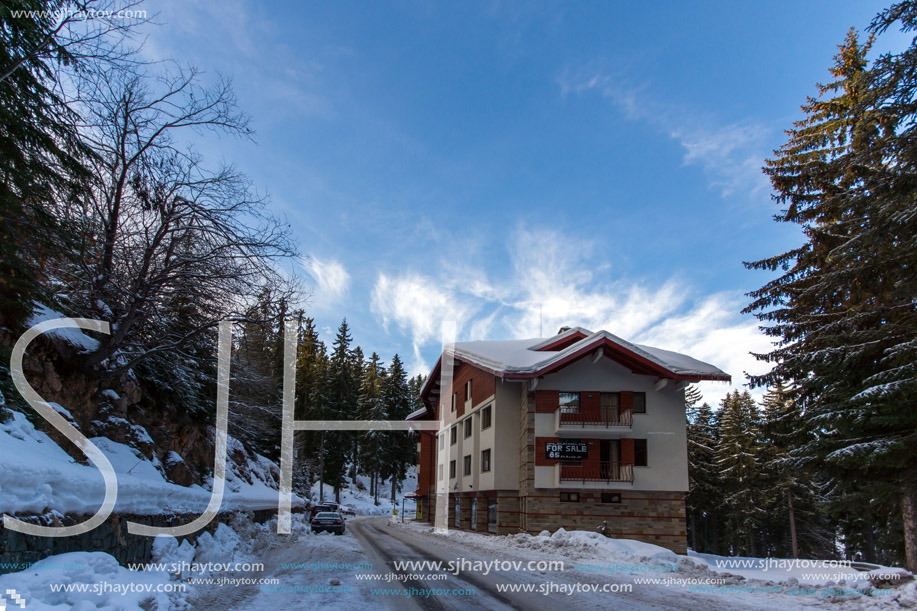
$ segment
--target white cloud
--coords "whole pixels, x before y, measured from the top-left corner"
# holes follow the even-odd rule
[[[313,305],[318,309],[326,309],[332,306],[348,293],[351,279],[350,275],[341,263],[333,259],[322,259],[312,256],[302,261],[303,267],[315,282],[315,288],[313,294]]]
[[[686,165],[697,165],[701,167],[711,187],[717,189],[725,197],[740,192],[756,193],[767,189],[768,183],[761,171],[764,157],[768,152],[767,139],[770,132],[765,126],[749,121],[720,125],[713,118],[697,112],[685,111],[683,105],[661,104],[648,94],[645,87],[634,86],[622,76],[614,76],[600,70],[590,69],[574,72],[566,71],[557,80],[562,96],[581,95],[594,91],[612,102],[629,120],[645,122],[665,133],[680,144],[684,150],[683,160]]]
[[[715,406],[731,388],[737,387],[746,382],[745,373],[758,374],[767,372],[767,365],[754,358],[752,352],[761,353],[770,351],[772,347],[769,339],[760,332],[757,321],[737,314],[744,305],[741,294],[724,292],[707,296],[695,301],[690,309],[680,314],[668,317],[633,339],[638,342],[688,354],[703,361],[716,365],[731,375],[733,380],[731,385],[718,382],[704,382],[699,385],[704,394],[704,400]],[[763,389],[752,392],[757,395],[763,394]]]
[[[421,374],[430,371],[421,356],[422,348],[439,344],[442,322],[452,320],[457,323],[459,340],[538,337],[541,326],[546,337],[554,334],[560,326],[575,325],[594,330],[606,330],[629,340],[685,353],[718,366],[733,376],[733,384],[703,383],[701,387],[707,401],[715,404],[732,388],[745,383],[744,372],[760,373],[765,370],[748,352],[766,352],[770,347],[769,340],[760,333],[755,320],[741,315],[742,294],[724,292],[703,296],[683,280],[671,279],[655,285],[624,280],[605,281],[594,270],[607,266],[604,261],[595,261],[597,249],[587,241],[548,229],[530,230],[520,226],[508,244],[511,272],[507,279],[495,280],[479,269],[449,261],[436,278],[409,272],[394,277],[379,273],[373,290],[371,308],[388,330],[392,323],[411,338],[415,357],[412,370]]]
[[[461,329],[467,322],[475,308],[447,287],[428,277],[411,273],[393,277],[379,273],[371,295],[371,310],[381,318],[386,331],[392,323],[412,337],[414,361],[410,366],[412,372],[428,373],[429,369],[421,357],[421,346],[440,342],[443,322],[455,321],[457,328]]]

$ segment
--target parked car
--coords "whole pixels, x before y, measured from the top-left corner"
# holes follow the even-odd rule
[[[356,510],[352,506],[344,505],[339,506],[339,512],[346,516],[356,516]]]
[[[338,512],[338,507],[336,503],[322,503],[312,507],[310,513],[310,520],[317,514],[321,512]]]
[[[325,531],[333,533],[337,535],[344,534],[345,530],[345,519],[339,512],[323,511],[316,514],[310,521],[311,530],[316,533]]]

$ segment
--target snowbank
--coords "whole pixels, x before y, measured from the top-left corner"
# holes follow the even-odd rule
[[[175,587],[166,573],[132,571],[120,566],[113,556],[101,552],[76,552],[53,556],[36,563],[29,570],[0,576],[0,596],[6,596],[7,608],[17,610],[16,600],[12,598],[11,591],[16,593],[25,604],[26,609],[40,611],[73,609],[78,611],[99,610],[114,610],[169,609],[181,600],[181,593],[173,593],[171,602],[169,591]]]

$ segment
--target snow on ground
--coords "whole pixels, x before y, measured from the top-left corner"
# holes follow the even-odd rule
[[[386,606],[386,600],[372,597],[368,582],[356,579],[355,574],[371,572],[368,558],[353,535],[311,534],[301,513],[294,515],[292,535],[276,535],[276,519],[255,525],[245,514],[239,514],[232,523],[219,525],[212,534],[204,533],[193,543],[160,536],[155,542],[153,562],[142,571],[120,567],[108,554],[80,552],[49,557],[23,572],[0,576],[0,594],[11,588],[27,602],[27,609],[49,610],[72,609],[79,611],[119,609],[240,609],[273,611],[307,603],[310,608],[350,610]],[[451,530],[438,534],[426,525],[391,521],[399,527],[412,529],[454,548],[463,546],[481,552],[480,557],[567,560],[572,562],[561,578],[568,581],[633,580],[639,577],[678,578],[724,577],[707,567],[717,564],[714,557],[679,556],[664,548],[636,541],[609,539],[597,533],[561,530],[553,534],[494,536]],[[781,592],[747,593],[705,591],[704,596],[721,601],[723,607],[785,608],[866,609],[884,610],[917,606],[917,587],[913,582],[895,589],[893,596],[853,596],[791,595],[786,588],[792,578],[785,579]],[[687,591],[685,585],[665,585],[640,583],[641,602],[655,601],[663,608],[672,607]],[[730,574],[726,583],[736,586],[756,586],[775,583]],[[649,572],[634,568],[630,574],[619,569],[612,575],[608,567],[615,563],[632,567],[661,566],[672,570]],[[229,563],[246,563],[228,567]]]
[[[181,594],[173,594],[170,602],[170,594],[162,590],[171,589],[175,587],[167,573],[132,571],[119,565],[116,559],[108,554],[100,552],[75,552],[48,557],[36,563],[28,570],[0,576],[0,609],[3,603],[2,596],[6,596],[7,608],[13,610],[19,608],[10,593],[15,592],[25,604],[25,609],[40,611],[73,609],[77,611],[102,610],[167,609],[183,602]]]
[[[48,557],[25,571],[0,576],[0,594],[13,589],[26,603],[26,609],[47,610],[139,610],[244,609],[251,611],[291,608],[308,601],[308,608],[363,610],[369,605],[379,608],[386,603],[372,599],[354,573],[367,571],[368,560],[353,535],[311,534],[301,513],[294,515],[292,535],[276,535],[276,519],[258,525],[241,513],[229,525],[220,524],[213,533],[203,533],[193,544],[186,540],[180,543],[173,537],[159,536],[154,543],[153,561],[141,569],[133,570],[119,566],[113,557],[104,553],[77,552]],[[16,609],[12,602],[7,595],[7,609]]]
[[[84,352],[95,350],[99,344],[98,340],[87,335],[76,326],[55,329],[45,332],[46,335],[53,336],[68,343],[77,349]],[[36,304],[32,314],[26,322],[26,327],[31,327],[50,320],[64,318],[64,315],[51,309],[44,305],[40,304]]]
[[[93,466],[77,463],[46,434],[37,430],[22,413],[14,412],[11,420],[0,425],[0,477],[0,513],[42,513],[51,510],[61,513],[90,514],[97,510],[104,496],[104,483],[100,471]],[[210,490],[198,485],[183,487],[166,481],[156,464],[129,446],[101,437],[91,439],[110,460],[117,475],[118,493],[115,511],[151,515],[170,513],[200,513],[206,507],[211,495]],[[231,461],[227,468],[226,488],[222,509],[266,509],[277,507],[278,493],[269,477],[272,465],[266,458],[257,457],[258,464],[250,465],[252,472],[260,473],[264,480],[255,479],[250,483],[236,473]],[[295,497],[294,504],[302,504],[302,499]],[[239,443],[230,438],[230,444]]]
[[[810,560],[804,559],[799,560],[772,558],[727,557],[689,551],[688,556],[695,562],[715,572],[742,576],[747,579],[753,579],[782,582],[789,582],[795,579],[795,583],[809,585],[824,585],[831,581],[836,582],[843,580],[848,583],[868,582],[871,574],[908,573],[902,569],[886,568],[868,572],[859,571],[838,561]]]
[[[856,609],[889,609],[917,607],[917,581],[912,580],[898,587],[873,595],[866,594],[871,589],[870,576],[900,573],[906,577],[911,574],[899,568],[885,568],[863,573],[848,567],[839,568],[825,562],[814,563],[811,568],[797,567],[785,570],[793,561],[782,559],[733,558],[694,553],[684,556],[662,547],[630,539],[613,539],[596,532],[558,530],[552,534],[545,530],[536,536],[525,533],[501,536],[488,535],[451,529],[438,531],[428,524],[413,522],[402,523],[392,518],[391,523],[403,528],[408,528],[495,555],[511,551],[522,557],[533,559],[563,559],[571,562],[574,570],[582,573],[616,575],[627,574],[634,577],[651,577],[679,579],[725,579],[720,593],[716,589],[692,590],[735,597],[737,592],[744,597],[772,597],[774,607],[794,608],[831,601],[833,608]],[[733,569],[726,567],[727,561],[744,561],[749,568]],[[661,587],[688,587],[684,583]],[[740,591],[744,589],[772,591]],[[770,561],[771,569],[764,570]]]
[[[341,505],[351,509],[358,515],[371,516],[392,515],[393,507],[391,500],[391,481],[384,483],[380,486],[379,503],[377,506],[370,492],[370,479],[365,476],[357,476],[355,481],[347,478],[348,483],[341,491]],[[413,493],[417,487],[417,480],[416,467],[412,466],[408,469],[406,478],[401,482],[394,507],[401,513],[403,506],[407,511],[408,515],[412,515],[416,508],[413,500],[409,499],[402,505],[405,494]],[[320,493],[320,486],[317,481],[310,490],[311,496],[315,503],[319,503]],[[325,485],[324,501],[331,501],[335,499],[333,486]]]

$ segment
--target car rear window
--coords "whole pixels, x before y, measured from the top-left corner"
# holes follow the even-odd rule
[[[328,512],[320,512],[315,516],[316,518],[329,519],[338,519],[339,517],[340,516],[336,513]]]

